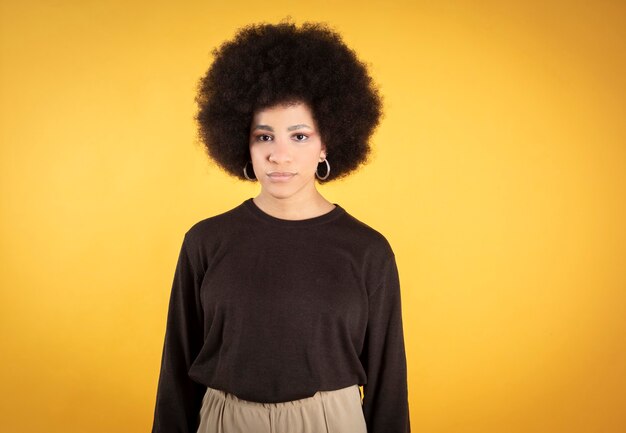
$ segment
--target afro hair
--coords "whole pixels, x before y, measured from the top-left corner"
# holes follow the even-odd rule
[[[278,24],[252,24],[240,29],[233,39],[212,50],[214,62],[199,82],[196,100],[199,109],[194,119],[198,122],[198,132],[210,158],[229,174],[244,180],[243,168],[250,159],[249,140],[251,122],[256,111],[280,104],[303,102],[309,106],[327,151],[327,158],[331,167],[330,174],[322,183],[341,178],[369,161],[370,149],[369,141],[382,116],[382,97],[369,74],[366,65],[358,59],[356,53],[344,44],[340,35],[323,23],[304,22],[300,28],[284,19]],[[326,167],[325,163],[320,163],[324,174]]]

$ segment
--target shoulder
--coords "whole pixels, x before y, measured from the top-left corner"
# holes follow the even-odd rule
[[[379,230],[371,225],[345,211],[345,217],[341,219],[340,225],[343,230],[345,236],[349,238],[356,246],[373,259],[385,262],[391,257],[395,255],[392,246],[386,236]]]
[[[194,223],[188,228],[184,234],[184,241],[189,245],[198,245],[216,241],[222,235],[233,231],[240,227],[241,217],[241,210],[242,204],[209,217],[204,218]]]
[[[363,275],[368,295],[374,292],[390,269],[392,269],[395,262],[395,255],[392,246],[387,238],[381,231],[369,224],[347,213],[347,217],[342,219],[344,237],[355,255],[361,264],[360,268]]]

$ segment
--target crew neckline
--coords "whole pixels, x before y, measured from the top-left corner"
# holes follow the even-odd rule
[[[254,215],[263,220],[274,225],[286,227],[300,227],[311,226],[325,223],[333,220],[343,214],[345,211],[339,204],[333,203],[336,207],[326,213],[314,217],[296,220],[292,220],[280,218],[271,215],[262,210],[253,200],[253,198],[248,198],[241,204]]]

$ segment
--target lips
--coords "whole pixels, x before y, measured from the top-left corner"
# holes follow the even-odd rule
[[[286,172],[274,172],[269,174],[268,173],[269,178],[273,180],[288,180],[292,178],[295,174],[296,173]]]
[[[289,172],[274,172],[269,174],[271,175],[269,176],[286,176],[293,175],[293,173]]]

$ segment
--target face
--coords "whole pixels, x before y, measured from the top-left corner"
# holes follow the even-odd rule
[[[326,151],[309,107],[303,103],[295,105],[279,105],[260,110],[254,114],[250,130],[250,143],[249,148],[254,172],[262,187],[261,194],[270,194],[276,198],[300,197],[304,198],[315,193],[315,175],[318,165],[326,157]]]

